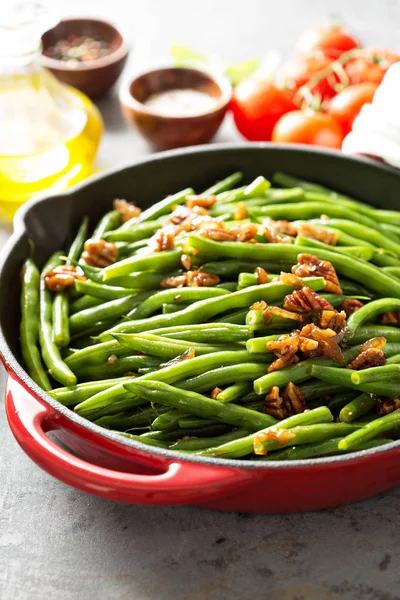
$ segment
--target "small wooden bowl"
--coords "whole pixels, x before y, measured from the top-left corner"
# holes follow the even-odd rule
[[[99,97],[111,89],[120,75],[126,62],[129,50],[126,41],[118,29],[111,24],[103,20],[84,18],[64,19],[55,27],[44,34],[42,38],[43,50],[47,49],[58,41],[72,34],[79,36],[87,36],[104,40],[109,44],[112,50],[107,55],[95,60],[79,62],[74,64],[51,58],[42,53],[41,64],[48,69],[61,81],[78,89],[90,97]]]
[[[141,133],[146,140],[157,150],[161,150],[204,143],[210,140],[217,131],[221,124],[226,113],[231,97],[232,92],[230,84],[226,78],[212,75],[195,69],[171,67],[150,71],[122,84],[120,91],[120,102],[122,111],[127,122]],[[173,89],[193,89],[206,93],[216,99],[215,103],[211,110],[195,116],[167,116],[159,113],[144,104],[150,95]]]

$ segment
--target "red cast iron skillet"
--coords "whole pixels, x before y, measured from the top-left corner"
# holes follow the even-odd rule
[[[109,499],[134,503],[166,505],[177,504],[193,505],[227,511],[268,513],[313,510],[341,505],[366,498],[395,486],[400,480],[400,441],[383,447],[337,457],[277,463],[200,458],[149,447],[121,437],[83,419],[54,400],[31,380],[23,368],[19,349],[20,293],[19,275],[22,263],[29,253],[28,238],[35,243],[35,258],[40,266],[52,252],[65,246],[84,215],[89,215],[93,224],[109,209],[112,198],[121,197],[145,207],[166,195],[188,186],[200,190],[236,170],[242,170],[248,179],[282,170],[307,179],[314,180],[377,206],[399,209],[400,173],[388,167],[365,159],[348,158],[338,152],[324,151],[298,146],[282,146],[263,144],[240,144],[226,146],[200,147],[164,153],[118,170],[101,175],[65,194],[52,196],[31,202],[21,209],[16,219],[14,234],[3,251],[0,274],[0,348],[8,376],[6,395],[6,411],[11,429],[22,448],[41,468],[62,481],[83,491]]]

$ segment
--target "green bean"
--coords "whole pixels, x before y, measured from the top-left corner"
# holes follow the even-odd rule
[[[170,449],[178,451],[197,451],[227,443],[241,438],[245,436],[249,433],[247,429],[239,428],[230,432],[214,437],[203,438],[181,439],[170,446]]]
[[[220,297],[207,299],[196,302],[187,308],[172,315],[160,315],[145,319],[140,319],[132,321],[127,321],[103,333],[100,337],[101,340],[105,340],[115,333],[136,333],[165,326],[190,324],[198,322],[202,322],[215,316],[218,314],[239,308],[245,308],[257,301],[263,300],[269,303],[279,300],[292,291],[292,287],[288,286],[281,282],[274,282],[266,284],[254,286],[237,292],[229,293]],[[307,285],[313,289],[319,290],[325,286],[325,280],[322,278],[305,278]]]
[[[157,431],[151,430],[140,435],[140,437],[157,439],[163,441],[175,442],[187,436],[193,436],[195,435],[199,438],[210,438],[227,433],[231,431],[231,426],[216,422],[210,425],[194,429],[186,429],[178,428],[173,430]]]
[[[121,219],[121,214],[117,211],[113,210],[105,214],[98,223],[95,228],[92,234],[91,238],[96,240],[104,237],[106,233],[114,229],[120,225]]]
[[[400,266],[388,266],[382,268],[383,271],[398,278],[400,278]]]
[[[348,423],[358,419],[363,416],[367,414],[374,408],[375,404],[375,399],[373,395],[365,393],[362,394],[353,399],[342,408],[339,414],[340,421]]]
[[[163,303],[162,308],[161,310],[162,314],[171,314],[177,312],[186,308],[191,305],[188,303],[182,303],[177,304],[171,303]]]
[[[373,383],[363,384],[359,385],[352,382],[352,375],[355,371],[348,369],[344,369],[327,366],[323,366],[320,364],[314,364],[311,369],[311,375],[319,379],[361,391],[391,397],[396,396],[398,392],[399,382]]]
[[[178,420],[179,428],[193,430],[199,427],[206,426],[212,424],[213,420],[203,418],[190,415],[184,415]]]
[[[334,437],[341,437],[354,432],[357,427],[353,424],[341,423],[319,423],[311,425],[299,425],[295,427],[286,429],[277,439],[276,432],[267,431],[257,433],[254,439],[254,453],[257,455],[267,455],[267,453],[285,446],[289,446],[321,442]]]
[[[400,266],[400,259],[388,253],[389,251],[382,250],[381,252],[377,252],[373,257],[371,262],[375,265],[379,267],[396,266]],[[387,272],[386,275],[390,275]]]
[[[163,405],[171,406],[195,415],[206,418],[209,418],[236,426],[255,431],[261,428],[275,423],[275,419],[265,414],[256,412],[242,406],[231,404],[223,404],[214,400],[205,397],[198,393],[182,390],[160,381],[152,380],[145,381],[141,378],[134,382],[124,384],[126,389],[130,392],[152,402]]]
[[[338,445],[339,449],[344,451],[352,449],[359,444],[380,436],[384,432],[389,431],[400,426],[400,408],[398,410],[376,419],[364,425],[364,426],[350,434],[340,441]]]
[[[377,300],[372,301],[365,305],[355,312],[348,318],[347,325],[349,331],[346,337],[346,341],[351,341],[354,335],[357,331],[359,327],[369,320],[372,320],[380,314],[390,311],[400,311],[400,299],[394,298],[382,298]]]
[[[400,282],[380,270],[375,266],[352,257],[325,250],[303,247],[304,253],[314,254],[319,258],[331,262],[337,272],[366,286],[381,294],[385,294],[389,296],[400,296]],[[293,263],[297,261],[298,247],[287,244],[257,244],[230,242],[217,242],[195,234],[189,234],[188,239],[188,245],[205,253],[228,257],[236,256],[240,259],[246,258],[272,260],[279,258]]]
[[[242,180],[243,176],[243,172],[237,171],[232,174],[224,179],[216,183],[210,187],[205,190],[201,195],[216,195],[231,189]]]
[[[227,314],[217,319],[216,318],[216,323],[227,324],[233,324],[244,325],[245,323],[248,310],[244,309],[245,310],[234,311]]]
[[[291,382],[296,383],[306,381],[311,375],[315,366],[323,364],[323,369],[338,363],[332,359],[322,358],[317,359],[308,359],[280,370],[269,373],[254,381],[254,390],[260,395],[268,392],[273,386],[281,387],[286,385]],[[352,348],[343,352],[345,360],[342,364],[346,364],[355,358],[359,353],[359,348]],[[332,381],[332,383],[339,383],[341,386],[341,382]],[[335,369],[339,371],[341,369]]]
[[[169,360],[180,355],[188,349],[193,348],[197,355],[202,355],[217,352],[227,348],[221,345],[214,345],[197,342],[190,342],[182,340],[170,339],[145,333],[141,334],[122,334],[114,334],[114,337],[121,346],[137,352],[141,352]]]
[[[52,316],[53,340],[56,345],[60,347],[68,346],[70,342],[69,313],[69,298],[66,291],[60,291],[55,294],[52,305]]]
[[[20,332],[20,338],[22,355],[29,374],[34,381],[46,391],[52,390],[52,387],[42,364],[40,353],[38,347],[39,321],[39,296],[40,274],[32,259],[27,259],[24,264],[22,271],[21,315]]]
[[[177,381],[174,384],[176,387],[190,391],[197,391],[201,393],[209,391],[221,386],[234,382],[251,381],[265,373],[266,369],[265,363],[248,362],[225,366],[218,366],[218,367],[186,379]]]
[[[266,348],[266,344],[271,341],[275,341],[280,338],[280,334],[272,335],[260,337],[250,338],[246,343],[246,348],[250,353],[257,352],[257,353],[268,352]],[[260,311],[249,311],[252,312],[262,312]]]
[[[333,417],[329,410],[325,407],[320,407],[315,409],[291,416],[261,431],[265,433],[272,431],[278,431],[292,428],[301,425],[310,425],[316,423],[328,423],[332,421]],[[200,456],[210,456],[224,458],[240,458],[253,452],[254,441],[257,433],[254,433],[241,438],[218,446],[206,449],[197,453]]]
[[[374,296],[374,292],[367,289],[352,281],[340,278],[340,286],[344,295],[347,296],[363,296],[369,299]]]
[[[108,360],[109,356],[113,354],[117,356],[128,355],[129,353],[126,348],[123,348],[114,340],[96,344],[90,347],[86,347],[70,356],[66,360],[66,364],[73,370],[80,367],[83,368],[87,367],[89,363],[100,364],[104,361]]]
[[[366,324],[358,327],[354,333],[351,338],[351,344],[353,345],[362,344],[372,338],[381,336],[385,338],[387,342],[400,342],[400,330],[398,327],[386,325],[374,325]]]
[[[78,292],[97,298],[104,300],[112,300],[121,298],[138,293],[137,289],[128,288],[117,286],[111,286],[94,282],[90,280],[83,281],[79,280],[76,280],[75,287]]]
[[[128,228],[121,228],[114,231],[110,231],[103,236],[107,241],[116,242],[124,241],[129,242],[136,242],[150,237],[164,224],[159,220],[152,220],[139,224],[133,224]]]
[[[138,294],[135,294],[106,302],[94,307],[73,314],[69,319],[70,331],[73,333],[89,327],[100,320],[118,319],[130,311],[137,303],[137,298]]]
[[[174,409],[157,416],[153,421],[151,426],[153,430],[160,430],[162,431],[174,429],[179,427],[179,419],[187,414],[180,410]]]
[[[114,387],[116,383],[116,379],[106,379],[101,381],[80,383],[74,386],[53,389],[50,393],[51,396],[63,405],[67,406],[79,403],[87,399],[101,391]],[[120,382],[128,381],[131,377],[125,377],[118,380]]]
[[[157,415],[169,410],[168,408],[160,406],[156,408],[151,407],[147,408],[139,408],[134,411],[115,414],[116,415],[109,415],[101,417],[95,421],[95,424],[110,429],[123,430],[127,430],[144,427],[150,425],[151,423]]]
[[[365,240],[370,243],[379,248],[383,248],[391,251],[400,256],[400,244],[388,238],[386,234],[378,230],[372,225],[366,225],[361,223],[353,222],[357,219],[350,220],[346,219],[331,219],[329,220],[318,220],[318,224],[329,226],[334,229],[338,229],[361,240]]]
[[[355,371],[352,375],[351,379],[352,383],[359,385],[378,382],[379,381],[396,381],[400,382],[400,364],[387,364],[382,366],[369,368],[359,371]]]
[[[299,386],[307,403],[329,395],[343,392],[343,387],[338,385],[327,382],[323,382],[318,380],[311,380],[308,382],[304,383]]]
[[[399,225],[395,225],[391,223],[381,223],[381,229],[385,232],[392,235],[395,240],[399,242],[400,242],[400,227]]]
[[[253,273],[251,273],[244,272],[239,274],[238,281],[238,289],[243,289],[241,288],[253,286],[258,284],[258,280],[256,275]],[[280,276],[277,274],[268,274],[268,282],[270,282],[274,279],[275,279]]]
[[[115,278],[112,282],[113,286],[146,290],[154,290],[159,288],[162,280],[167,276],[167,272],[159,273],[150,270],[148,271],[140,271],[131,273],[125,276]],[[178,271],[174,271],[168,275],[176,275]],[[100,283],[104,286],[103,282]]]
[[[194,302],[201,300],[229,294],[230,293],[226,290],[214,287],[186,287],[188,288],[170,289],[165,289],[154,294],[142,303],[138,310],[135,314],[135,318],[139,319],[143,319],[151,315],[162,307],[165,302],[176,302],[178,303],[187,301]]]
[[[236,342],[245,341],[249,337],[251,332],[247,326],[236,325],[228,323],[224,324],[220,323],[209,323],[187,326],[187,325],[157,329],[148,331],[149,334],[161,336],[168,338],[197,342],[219,343]]]
[[[100,408],[113,403],[119,400],[130,398],[132,395],[124,387],[124,383],[119,383],[117,380],[114,386],[105,389],[92,396],[87,400],[81,402],[74,407],[74,411],[78,413],[83,413],[90,409],[90,411]],[[90,402],[89,408],[87,407],[89,402]],[[133,380],[132,376],[129,380]]]
[[[301,460],[344,453],[338,449],[338,444],[341,439],[336,437],[334,438],[319,442],[290,447],[273,452],[264,457],[259,457],[259,460],[270,461],[295,460]],[[392,441],[393,440],[380,438],[380,439],[367,441],[354,447],[352,451],[360,451],[382,446]]]
[[[104,269],[103,268],[102,275],[103,281],[108,281],[128,275],[141,270],[164,270],[178,267],[180,262],[181,252],[179,249],[172,250],[148,255],[138,255],[127,258],[112,264]]]
[[[327,405],[332,414],[337,415],[339,414],[341,409],[345,406],[357,396],[357,392],[354,390],[347,390],[344,388],[342,388],[342,391],[334,395]]]
[[[97,306],[103,303],[103,300],[89,295],[84,295],[79,298],[72,303],[70,307],[70,315],[74,314],[83,310]]]
[[[212,273],[224,278],[234,277],[239,275],[242,272],[254,273],[254,271],[258,266],[263,268],[268,272],[290,271],[291,263],[265,261],[256,261],[230,260],[222,260],[218,262],[208,262],[201,267],[201,271]]]
[[[246,394],[251,391],[252,387],[251,384],[246,381],[242,381],[233,384],[221,391],[216,397],[217,400],[224,403],[233,402],[237,401],[241,398]]]
[[[40,308],[39,337],[40,346],[43,360],[51,376],[63,385],[76,385],[76,377],[62,359],[58,348],[53,340],[52,321],[52,299],[51,294],[47,289],[45,283],[44,275],[61,263],[60,257],[62,256],[62,252],[55,252],[44,266],[40,279],[40,299],[39,304]]]
[[[141,373],[143,368],[157,369],[160,364],[160,360],[155,357],[136,355],[120,356],[113,361],[107,361],[99,365],[89,364],[84,368],[74,370],[78,377],[83,376],[88,379],[97,380],[106,377],[112,377],[119,378],[127,373]]]
[[[329,251],[336,252],[349,256],[360,258],[367,261],[371,260],[375,253],[374,248],[370,246],[331,246],[329,245],[314,239],[300,236],[298,236],[295,241],[295,245],[302,247],[305,246],[324,249]]]
[[[132,440],[151,446],[159,447],[161,448],[168,449],[170,444],[168,442],[164,442],[162,441],[150,438],[144,438],[138,435],[136,435],[126,432],[116,431],[118,434]]]

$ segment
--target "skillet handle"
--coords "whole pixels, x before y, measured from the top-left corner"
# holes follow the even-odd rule
[[[152,454],[151,450],[140,450],[112,440],[73,422],[65,415],[48,405],[17,379],[13,373],[9,373],[6,394],[6,412],[10,427],[17,441],[29,457],[48,473],[66,483],[85,492],[113,500],[133,503],[152,504],[197,504],[221,495],[231,493],[253,478],[251,470],[208,464],[170,459],[166,457]],[[106,468],[78,457],[54,442],[46,433],[53,430],[66,432],[83,441],[82,447],[87,443],[100,449],[100,453],[107,455],[107,450],[111,452],[114,458],[119,455],[119,464],[124,470]],[[133,469],[143,473],[143,465],[148,468],[144,471],[151,474],[140,474],[129,472]]]

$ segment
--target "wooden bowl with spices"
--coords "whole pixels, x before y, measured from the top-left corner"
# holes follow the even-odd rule
[[[46,67],[61,81],[78,89],[90,97],[99,97],[109,91],[118,79],[125,65],[129,51],[127,43],[121,32],[112,24],[102,20],[86,18],[72,18],[63,20],[55,27],[45,33],[42,37],[43,46],[41,60],[42,66]]]
[[[229,82],[224,76],[216,76],[199,70],[187,68],[169,67],[148,72],[122,84],[120,91],[120,101],[122,111],[127,122],[142,134],[149,144],[157,150],[162,150],[204,143],[210,140],[220,127],[226,113],[231,97],[232,90]]]

